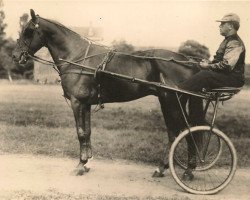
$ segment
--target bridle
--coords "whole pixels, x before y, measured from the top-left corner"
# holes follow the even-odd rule
[[[42,34],[39,30],[40,26],[39,24],[40,20],[39,21],[39,16],[37,15],[36,23],[35,21],[34,23],[31,19],[30,24],[31,22],[34,26],[34,29],[32,34],[31,39],[29,43],[25,40],[23,39],[23,35],[18,41],[17,39],[17,43],[20,49],[21,49],[20,62],[23,58],[26,62],[27,58],[28,57],[35,58],[34,56],[34,52],[31,51],[31,45],[33,41],[35,33],[37,33],[43,45],[41,45],[47,47],[47,44],[44,38],[42,38]],[[27,48],[25,51],[20,44],[20,40]]]

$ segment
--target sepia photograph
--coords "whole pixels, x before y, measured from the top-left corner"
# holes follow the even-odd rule
[[[0,200],[224,200],[249,200],[250,194],[250,52],[250,1],[199,0],[0,0]]]

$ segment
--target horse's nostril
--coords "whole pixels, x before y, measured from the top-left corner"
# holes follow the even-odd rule
[[[14,54],[12,54],[12,60],[15,62],[19,61],[18,60],[18,56]]]

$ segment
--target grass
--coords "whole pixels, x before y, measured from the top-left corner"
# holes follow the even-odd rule
[[[78,158],[79,154],[79,147],[74,125],[73,113],[62,96],[62,91],[60,85],[34,85],[29,83],[21,84],[15,84],[2,83],[0,86],[0,108],[1,112],[0,119],[0,152],[5,153],[39,154],[53,156]],[[167,140],[166,130],[162,115],[156,98],[151,96],[133,102],[116,104],[106,104],[104,110],[92,114],[92,143],[94,156],[112,159],[125,159],[150,163],[157,163],[163,154],[163,148]],[[250,114],[248,106],[249,101],[246,95],[250,94],[249,90],[244,90],[242,94],[229,101],[220,109],[217,122],[218,128],[229,135],[238,151],[239,165],[244,167],[250,165],[249,157],[250,147],[249,125]]]

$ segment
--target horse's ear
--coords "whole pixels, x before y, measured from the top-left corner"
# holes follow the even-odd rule
[[[37,17],[35,14],[34,10],[32,9],[30,9],[30,13],[32,20],[32,21],[36,21]]]

